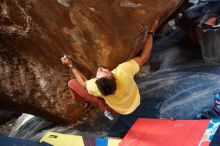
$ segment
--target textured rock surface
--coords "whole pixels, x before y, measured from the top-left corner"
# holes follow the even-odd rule
[[[71,77],[70,73],[60,64],[60,57],[65,53],[73,55],[75,65],[87,76],[90,77],[95,73],[96,68],[100,65],[105,66],[111,69],[120,63],[134,56],[141,48],[145,39],[149,26],[158,18],[161,24],[183,1],[183,0],[123,0],[119,1],[115,0],[75,0],[43,0],[39,1],[33,0],[2,0],[0,3],[0,67],[0,108],[16,110],[20,112],[26,112],[45,117],[51,120],[73,122],[77,120],[83,112],[83,108],[76,104],[70,97],[67,87],[67,82]]]

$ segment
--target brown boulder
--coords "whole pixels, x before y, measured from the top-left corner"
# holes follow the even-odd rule
[[[92,77],[96,71],[96,68],[101,65],[112,69],[120,63],[135,56],[142,48],[146,35],[151,24],[157,19],[162,23],[182,4],[183,0],[92,0],[42,0],[38,1],[34,0],[2,0],[0,3],[0,39],[1,43],[0,50],[0,107],[4,109],[10,109],[42,116],[51,120],[59,121],[74,122],[83,114],[83,108],[74,102],[70,96],[67,87],[67,81],[71,78],[71,74],[63,66],[60,61],[60,57],[64,54],[69,54],[73,56],[75,65],[88,77]]]

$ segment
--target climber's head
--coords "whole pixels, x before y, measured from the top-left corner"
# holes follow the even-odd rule
[[[111,71],[103,67],[99,67],[96,74],[96,84],[98,88],[102,94],[102,95],[106,96],[109,95],[114,94],[114,93],[116,89],[116,80],[114,76],[111,72]]]
[[[97,80],[104,77],[107,78],[111,79],[113,77],[113,73],[112,75],[111,71],[104,67],[99,67],[96,74],[96,78]]]

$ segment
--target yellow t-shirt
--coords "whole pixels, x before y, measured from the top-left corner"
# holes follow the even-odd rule
[[[131,113],[139,106],[140,102],[140,96],[138,87],[135,81],[134,80],[134,76],[139,70],[139,66],[136,61],[133,59],[118,65],[112,72],[113,73],[115,78],[116,78],[116,83],[117,87],[115,92],[113,95],[103,96],[104,99],[107,104],[113,109],[119,113],[123,115],[129,114]],[[98,90],[97,86],[95,84],[95,79],[92,79],[87,82],[87,87],[86,87],[89,93],[90,94],[96,96],[100,96]]]

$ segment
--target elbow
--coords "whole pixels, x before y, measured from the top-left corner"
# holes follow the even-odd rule
[[[136,57],[134,60],[136,61],[139,66],[139,67],[143,66],[144,62],[144,59],[141,55],[140,57]]]
[[[82,87],[86,88],[86,83],[82,81],[80,82],[82,83],[80,83]]]
[[[144,64],[148,61],[149,57],[146,57],[146,56],[142,58],[140,62],[140,67],[144,66]]]

